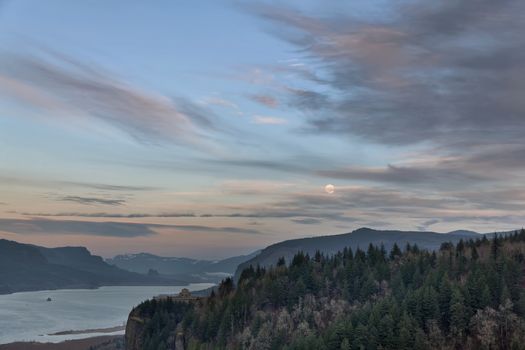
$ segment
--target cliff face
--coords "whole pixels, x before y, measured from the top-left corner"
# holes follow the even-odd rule
[[[126,327],[125,336],[125,350],[143,350],[152,344],[145,344],[145,324],[151,321],[150,319],[138,317],[139,312],[135,308],[129,315]],[[179,350],[186,350],[184,334],[180,323],[168,337],[165,344],[168,346],[168,349]]]
[[[144,336],[143,336],[145,320],[139,317],[139,313],[137,309],[133,309],[128,317],[125,333],[125,350],[142,350],[143,348]]]
[[[47,248],[0,239],[0,294],[10,293],[22,291],[45,290],[67,288],[94,288],[104,285],[176,285],[185,284],[170,278],[159,276],[148,276],[120,269],[105,263],[101,257],[93,255],[84,247],[73,247]]]
[[[183,317],[189,310],[193,308],[198,299],[191,301],[178,301],[174,298],[161,298],[146,301],[132,310],[128,318],[125,335],[125,344],[127,350],[147,350],[168,349],[183,350],[187,348],[187,344],[182,324]],[[157,328],[164,330],[162,337],[156,332]],[[156,327],[152,331],[152,323]]]

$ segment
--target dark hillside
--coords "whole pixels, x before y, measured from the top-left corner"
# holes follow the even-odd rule
[[[92,255],[85,247],[78,247],[46,248],[2,239],[0,243],[0,294],[11,293],[21,291],[26,291],[68,288],[93,288],[104,285],[161,285],[184,284],[176,280],[153,276],[148,276],[123,270],[105,263],[101,257]]]
[[[395,244],[389,252],[384,247],[371,245],[361,249],[346,248],[333,255],[297,253],[287,264],[282,258],[272,268],[250,267],[241,272],[237,288],[231,279],[225,280],[211,296],[191,304],[182,305],[171,300],[145,302],[132,311],[126,336],[129,349],[325,349],[522,349],[525,342],[525,301],[524,280],[525,258],[525,230],[510,235],[494,236],[492,240],[484,236],[474,240],[460,240],[455,244],[445,243],[436,251],[423,250],[414,245],[407,245],[404,252]]]
[[[268,246],[258,255],[240,265],[237,270],[235,276],[235,280],[237,280],[242,270],[251,265],[255,266],[258,265],[267,267],[275,263],[279,257],[283,257],[288,261],[299,251],[312,255],[318,250],[325,254],[332,254],[337,252],[346,247],[354,249],[360,248],[365,249],[369,244],[380,245],[382,244],[386,250],[390,250],[395,242],[403,248],[407,243],[416,244],[421,248],[431,250],[435,250],[439,248],[442,243],[448,241],[456,243],[461,239],[465,239],[481,237],[481,235],[472,231],[461,230],[452,232],[446,234],[433,232],[408,231],[388,230],[376,230],[368,228],[361,228],[352,232],[344,234],[289,240]]]

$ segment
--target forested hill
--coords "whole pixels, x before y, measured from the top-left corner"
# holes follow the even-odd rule
[[[282,258],[273,268],[249,267],[242,272],[237,287],[230,278],[222,282],[216,294],[193,303],[186,304],[172,301],[146,301],[131,312],[126,333],[127,349],[345,349],[523,349],[525,342],[525,295],[524,291],[525,245],[525,230],[505,237],[495,235],[493,239],[461,240],[456,244],[444,243],[438,251],[422,250],[414,245],[407,245],[403,251],[396,245],[388,252],[384,248],[371,245],[366,249],[345,249],[333,255],[297,253],[289,263]]]
[[[472,231],[461,230],[445,233],[414,231],[384,230],[375,230],[370,228],[362,227],[349,233],[288,240],[271,245],[262,250],[259,254],[239,265],[235,274],[235,280],[237,280],[243,270],[250,265],[268,267],[276,262],[278,258],[283,257],[289,260],[299,251],[312,255],[318,250],[325,254],[333,254],[345,247],[355,249],[359,248],[364,249],[371,243],[378,246],[384,245],[386,250],[390,250],[395,242],[401,247],[408,243],[411,244],[416,244],[421,248],[431,250],[439,249],[441,243],[449,241],[455,243],[462,239],[474,239],[482,235]]]

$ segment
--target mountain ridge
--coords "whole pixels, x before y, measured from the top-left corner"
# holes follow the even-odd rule
[[[140,273],[148,273],[151,269],[157,272],[161,275],[169,276],[191,282],[211,282],[218,283],[225,277],[233,275],[238,265],[252,258],[260,252],[260,249],[249,254],[236,256],[218,260],[195,259],[184,257],[166,257],[144,252],[133,254],[128,254],[118,255],[112,258],[106,260],[107,263],[129,271]]]
[[[484,234],[466,230],[458,230],[442,233],[427,231],[378,230],[366,227],[362,227],[353,231],[341,234],[310,237],[287,240],[272,244],[261,250],[259,254],[253,258],[239,265],[233,279],[238,280],[241,271],[251,265],[269,266],[276,263],[279,258],[284,257],[287,262],[299,251],[312,255],[318,250],[326,254],[337,253],[342,247],[346,247],[366,249],[369,244],[379,245],[383,244],[387,250],[390,250],[395,243],[402,249],[407,243],[416,244],[421,248],[432,250],[438,249],[442,243],[447,242],[457,243],[459,240],[480,237],[484,235],[490,235],[491,233]],[[509,232],[503,232],[504,235]]]
[[[50,248],[16,242],[0,238],[0,294],[7,294],[16,292],[68,288],[94,288],[106,285],[180,285],[185,283],[178,280],[156,276],[148,276],[124,270],[106,263],[100,256],[92,255],[86,247],[64,247]]]

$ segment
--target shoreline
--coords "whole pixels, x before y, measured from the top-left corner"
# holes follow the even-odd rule
[[[6,344],[0,344],[0,350],[87,350],[94,347],[106,350],[119,349],[119,346],[122,346],[124,341],[124,335],[107,335],[103,336],[87,337],[85,338],[72,340],[68,340],[57,343],[45,342],[38,342],[34,341],[28,342],[14,342]]]
[[[125,325],[121,325],[123,326],[116,326],[104,328],[87,329],[81,330],[71,330],[61,331],[53,333],[47,334],[49,336],[73,335],[85,334],[98,333],[112,333],[125,330]]]
[[[47,289],[32,289],[15,291],[5,292],[0,292],[0,296],[4,296],[23,293],[45,292],[64,291],[74,291],[83,290],[87,291],[92,290],[97,290],[104,287],[185,287],[194,284],[207,283],[209,282],[192,282],[188,283],[184,282],[180,282],[186,284],[122,284],[106,284],[92,287],[86,286],[81,286],[77,287],[71,286],[63,288]]]

